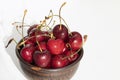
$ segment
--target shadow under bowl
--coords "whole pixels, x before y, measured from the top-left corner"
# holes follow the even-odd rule
[[[28,79],[29,80],[70,80],[73,76],[77,70],[79,66],[80,61],[83,56],[84,51],[83,53],[83,48],[81,48],[81,50],[79,52],[79,58],[75,61],[67,66],[63,67],[64,68],[54,69],[46,69],[35,66],[24,61],[20,55],[20,50],[17,49],[17,46],[16,48],[16,54],[18,58],[22,69],[25,74],[25,75]]]

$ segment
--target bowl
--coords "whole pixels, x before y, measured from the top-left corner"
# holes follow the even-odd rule
[[[20,51],[17,47],[16,45],[16,51],[15,49],[16,53],[16,54],[19,60],[20,65],[22,69],[25,74],[25,75],[28,79],[29,80],[69,80],[73,77],[79,66],[79,64],[81,60],[81,59],[83,56],[83,51],[84,51],[82,47],[80,51],[79,50],[79,55],[80,55],[78,59],[72,63],[67,66],[63,67],[64,68],[52,69],[47,69],[38,67],[28,63],[24,61],[20,55]]]

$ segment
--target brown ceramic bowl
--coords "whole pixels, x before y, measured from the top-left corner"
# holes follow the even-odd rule
[[[28,78],[30,78],[27,80],[70,80],[73,76],[78,68],[80,61],[83,55],[83,48],[80,50],[79,55],[80,55],[78,59],[69,65],[65,67],[57,69],[46,69],[38,67],[35,66],[24,61],[20,55],[20,49],[19,51],[16,47],[16,54],[19,60],[21,67],[23,71],[27,77]]]

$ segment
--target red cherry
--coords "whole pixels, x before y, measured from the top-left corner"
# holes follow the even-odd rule
[[[32,29],[36,29],[38,25],[39,24],[35,24],[31,26],[30,26],[27,31],[28,35],[30,33]]]
[[[26,45],[29,44],[31,45],[35,45],[35,43],[33,43],[29,36],[26,36],[24,39]]]
[[[64,53],[63,52],[63,48],[64,50],[65,45],[62,39],[55,39],[57,40],[53,39],[49,39],[47,43],[48,48],[51,53],[51,54],[56,55]]]
[[[37,51],[36,50],[34,54],[33,55],[33,59],[36,65],[43,68],[48,67],[49,64],[51,60],[51,56],[49,52],[47,50],[45,51],[41,51],[43,52]]]
[[[70,50],[68,51],[67,51],[64,53],[67,57],[70,62],[72,62],[76,60],[79,56],[78,52],[77,54],[76,51]]]
[[[45,68],[47,69],[51,69],[52,68],[51,65],[51,60],[49,63]],[[51,58],[52,58],[52,57],[51,56]]]
[[[21,56],[26,62],[31,63],[32,63],[33,59],[33,54],[35,50],[34,46],[32,45],[26,44],[28,45],[26,45],[21,49],[20,54]]]
[[[52,68],[61,68],[67,66],[69,62],[67,58],[64,59],[65,55],[57,55],[53,56],[51,63]]]
[[[69,45],[68,47],[66,43],[65,46],[63,50],[63,53],[69,50],[70,49]]]
[[[77,34],[72,35],[69,39],[69,43],[72,50],[77,50],[81,48],[82,46],[82,36]]]
[[[57,39],[61,39],[66,42],[68,39],[68,29],[64,26],[66,25],[60,24],[56,25],[53,29],[53,34],[56,38]],[[60,25],[61,25],[61,26],[60,27]]]
[[[45,42],[39,42],[39,43],[36,47],[37,50],[41,50],[39,49],[43,50],[47,50],[47,43]]]
[[[72,36],[79,37],[81,38],[82,37],[80,33],[76,31],[74,31],[70,33]]]
[[[47,41],[49,39],[49,35],[48,37],[49,33],[48,32],[39,30],[40,29],[32,29],[30,33],[29,34],[30,37],[33,37],[30,39],[34,42],[39,41],[37,42],[45,41],[43,40]]]
[[[50,33],[52,32],[47,31],[43,31],[43,35],[45,36],[43,36],[45,41],[47,42],[50,38]]]

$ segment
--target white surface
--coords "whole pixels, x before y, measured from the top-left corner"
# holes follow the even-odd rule
[[[71,80],[120,80],[120,29],[120,0],[66,0],[67,3],[62,10],[62,16],[64,17],[68,24],[71,30],[75,30],[81,32],[82,35],[87,34],[88,34],[88,39],[85,45],[84,46],[84,55],[81,61],[79,68],[77,72]],[[54,13],[58,13],[59,8],[60,6],[65,0],[36,0],[12,0],[10,3],[10,0],[2,0],[4,1],[0,1],[0,80],[27,80],[20,71],[19,66],[18,68],[17,60],[14,60],[13,57],[15,53],[13,47],[11,50],[13,53],[8,52],[4,47],[6,40],[10,37],[8,36],[13,35],[13,26],[10,24],[15,21],[20,21],[22,18],[24,9],[27,9],[28,11],[25,21],[26,23],[30,24],[36,22],[38,22],[44,18],[44,16],[48,15],[49,10],[52,9]]]

